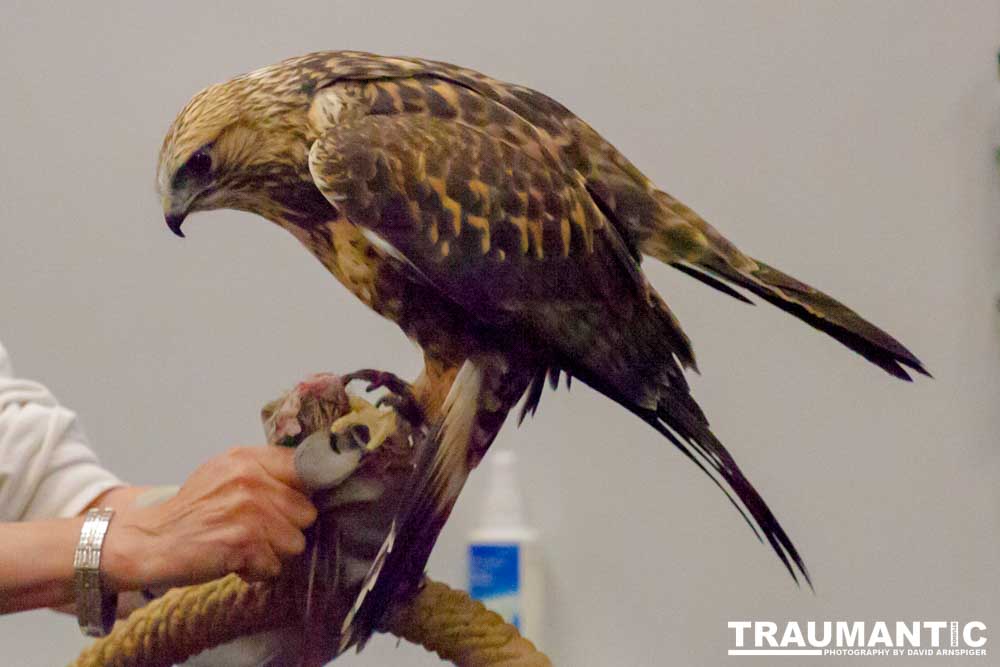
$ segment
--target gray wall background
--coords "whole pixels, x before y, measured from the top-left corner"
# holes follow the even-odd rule
[[[750,309],[652,262],[646,268],[694,339],[703,373],[693,388],[715,427],[795,539],[815,577],[817,594],[798,589],[710,482],[650,429],[583,386],[545,397],[538,416],[518,430],[510,423],[498,443],[518,451],[533,523],[541,530],[549,580],[545,646],[558,665],[717,665],[727,661],[729,619],[982,619],[990,626],[994,653],[998,638],[1000,318],[1000,181],[992,152],[1000,142],[1000,90],[996,67],[1000,14],[997,2],[716,2],[325,2],[3,3],[0,13],[0,333],[21,373],[43,380],[79,412],[105,464],[135,483],[177,482],[211,453],[259,439],[258,406],[308,372],[378,365],[412,375],[419,356],[399,332],[357,303],[285,232],[244,214],[220,213],[193,217],[184,243],[167,233],[152,187],[161,135],[188,97],[205,85],[292,55],[323,49],[353,48],[454,61],[546,91],[585,117],[662,186],[700,211],[744,249],[838,296],[898,336],[925,360],[937,379],[906,386],[766,305]],[[65,664],[83,646],[72,619],[39,612],[0,618],[2,663],[27,666]],[[429,572],[454,584],[464,582],[464,536],[475,522],[483,475],[475,475],[436,549]],[[348,665],[436,664],[418,650],[382,637]],[[861,664],[866,660],[839,658],[829,664]]]

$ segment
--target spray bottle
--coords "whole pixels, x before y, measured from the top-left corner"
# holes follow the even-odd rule
[[[540,645],[540,629],[543,599],[543,586],[541,565],[537,548],[537,532],[525,525],[522,499],[516,476],[516,456],[511,450],[493,450],[488,457],[489,477],[479,527],[469,535],[468,562],[468,588],[470,595],[517,627],[523,636]]]

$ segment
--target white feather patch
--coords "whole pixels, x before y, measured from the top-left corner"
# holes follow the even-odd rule
[[[403,264],[411,269],[420,279],[429,284],[432,284],[425,274],[412,262],[387,240],[376,232],[368,228],[361,227],[361,234],[381,253]],[[328,193],[326,198],[331,199]]]
[[[368,228],[361,227],[361,234],[380,252],[408,265],[412,265],[400,251],[393,246],[390,242],[376,232]]]
[[[466,361],[460,368],[443,404],[444,415],[441,438],[433,467],[437,473],[445,478],[439,480],[441,491],[439,498],[439,509],[447,507],[459,494],[469,473],[468,462],[468,452],[477,415],[479,411],[479,401],[483,383],[483,373],[481,368],[471,361]]]
[[[355,601],[342,623],[341,628],[341,640],[338,650],[338,654],[343,652],[353,639],[353,623],[367,596],[375,586],[382,569],[394,546],[397,534],[396,523],[394,519],[388,533],[373,561]]]

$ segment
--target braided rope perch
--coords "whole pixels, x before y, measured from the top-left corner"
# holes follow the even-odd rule
[[[248,584],[234,574],[205,584],[175,589],[117,623],[110,634],[87,647],[70,667],[168,667],[202,651],[245,635],[284,627],[297,614],[290,590],[280,585],[261,583]],[[511,625],[463,592],[454,590],[443,584],[427,580],[419,593],[410,601],[393,610],[388,617],[384,630],[416,644],[461,667],[551,667],[551,662]]]

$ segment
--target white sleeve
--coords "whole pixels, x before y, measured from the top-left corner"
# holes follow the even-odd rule
[[[123,484],[119,479],[99,465],[96,455],[90,448],[73,412],[60,405],[45,387],[35,382],[15,378],[8,355],[0,344],[0,521],[7,522],[76,516],[102,492]]]

